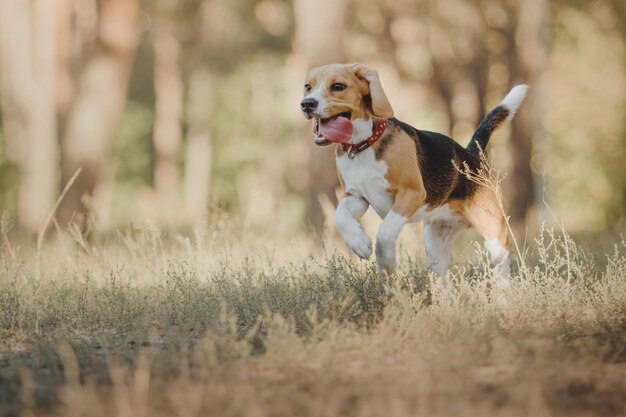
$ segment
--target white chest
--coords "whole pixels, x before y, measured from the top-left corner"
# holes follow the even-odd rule
[[[345,154],[337,158],[337,165],[345,185],[345,191],[357,196],[364,198],[381,217],[385,216],[391,208],[393,204],[393,198],[388,192],[389,184],[385,177],[387,173],[388,169],[386,162],[380,160],[376,160],[374,151],[370,148],[356,154],[352,160]]]

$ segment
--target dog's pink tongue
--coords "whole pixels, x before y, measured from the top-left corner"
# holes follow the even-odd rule
[[[353,130],[353,126],[350,120],[344,117],[340,116],[325,123],[320,123],[319,130],[320,134],[328,141],[340,143],[345,143],[349,141],[352,136]]]

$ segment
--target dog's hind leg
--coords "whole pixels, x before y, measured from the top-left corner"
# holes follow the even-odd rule
[[[432,222],[424,221],[424,234],[425,246],[428,260],[429,268],[432,272],[441,277],[445,277],[447,273],[451,259],[452,244],[457,234],[463,228],[458,222],[438,221]]]
[[[510,263],[508,245],[508,231],[506,225],[506,220],[499,210],[497,215],[493,215],[494,211],[481,208],[474,208],[470,213],[472,224],[483,237],[485,247],[489,253],[490,261],[490,267],[493,271],[494,281],[492,296],[496,303],[503,306],[508,304],[508,299],[507,292],[510,286]]]
[[[510,275],[510,265],[508,243],[508,231],[505,218],[497,202],[496,197],[488,191],[483,191],[465,210],[465,216],[472,226],[482,235],[485,240],[485,247],[489,253],[490,259],[490,264],[495,276],[499,278],[498,283],[501,286],[508,286],[508,278]]]

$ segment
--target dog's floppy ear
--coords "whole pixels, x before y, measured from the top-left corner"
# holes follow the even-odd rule
[[[377,117],[382,118],[391,118],[394,114],[393,110],[385,94],[377,72],[360,64],[352,64],[351,68],[357,78],[361,81],[362,91],[365,99],[369,97],[372,114]]]

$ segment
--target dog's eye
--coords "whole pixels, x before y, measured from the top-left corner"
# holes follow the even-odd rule
[[[304,88],[305,90],[305,92],[309,93],[311,90],[311,85],[309,84],[305,84]]]
[[[331,86],[331,91],[335,91],[336,92],[345,90],[347,86],[345,84],[341,83],[333,83]]]

